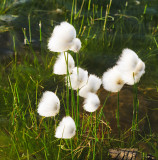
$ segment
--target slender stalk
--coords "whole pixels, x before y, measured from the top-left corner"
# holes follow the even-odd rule
[[[101,14],[100,12],[101,19],[103,16],[102,14],[103,10],[103,6],[101,6]]]
[[[66,77],[67,75],[66,84],[67,82],[66,89],[67,90],[66,94],[67,100],[66,98],[67,102],[66,100],[67,104],[66,111],[66,115],[69,115],[69,85],[68,87],[69,76],[68,63],[68,53],[66,57],[66,55],[65,51],[64,53],[65,59],[67,67],[67,73]]]
[[[16,67],[17,59],[17,54],[15,42],[15,37],[13,35],[13,44],[14,48],[15,60],[15,65]]]
[[[76,17],[77,9],[77,0],[75,0],[75,15]]]
[[[30,17],[30,13],[28,16],[29,28],[29,32],[30,42],[30,44],[32,40],[31,37],[31,26]]]
[[[120,130],[119,117],[119,93],[118,91],[117,98],[117,110],[116,114],[117,126],[119,133],[120,136]]]
[[[61,159],[60,158],[60,152],[62,139],[60,139],[60,143],[58,152],[58,156],[57,160]]]
[[[82,28],[84,21],[84,14],[81,22],[81,24],[80,29],[78,35],[79,36],[81,34]]]
[[[73,154],[73,150],[72,139],[70,139],[71,147],[71,152],[72,160],[74,159],[73,156],[74,158]]]
[[[72,5],[71,14],[71,18],[70,23],[72,24],[73,17],[74,7],[74,0],[73,0]]]
[[[78,138],[79,126],[79,89],[77,89],[77,140],[78,142]],[[78,65],[78,54],[76,54],[77,70],[77,74],[79,74]]]
[[[110,10],[112,2],[112,0],[110,0],[109,6],[108,4],[106,10],[106,11],[104,24],[103,29],[103,31],[105,31],[107,20]]]
[[[136,115],[136,120],[137,126],[136,124],[137,129],[136,127],[137,131],[139,129],[138,125],[139,121],[139,116],[138,118],[139,112],[139,100],[137,100]]]
[[[133,99],[133,117],[132,124],[133,138],[135,138],[135,130],[138,129],[138,117],[139,107],[138,103],[137,90],[137,85],[138,84],[134,83],[134,87],[133,88],[134,92]],[[134,74],[133,77],[134,79]]]
[[[108,97],[109,99],[110,93],[109,91],[108,95],[107,95],[103,105],[99,113],[97,120],[97,128],[98,126],[100,121],[103,115],[103,110],[107,101]]]
[[[39,25],[40,37],[40,43],[42,40],[42,30],[41,29],[42,25],[40,20]]]
[[[91,0],[89,0],[88,7],[88,11],[90,11]]]
[[[95,129],[94,127],[95,131],[95,139],[93,153],[93,159],[95,160],[95,152],[96,148],[97,136],[97,119],[96,121],[97,117],[97,112],[95,112]]]

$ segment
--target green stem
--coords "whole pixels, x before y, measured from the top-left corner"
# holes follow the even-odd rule
[[[120,119],[119,114],[119,93],[118,91],[117,98],[117,110],[116,115],[117,123],[117,127],[120,135],[120,125],[119,120],[120,122],[119,117]]]
[[[42,25],[40,20],[39,24],[40,34],[40,43],[42,40],[42,33],[41,29]]]
[[[72,4],[71,15],[71,19],[70,24],[72,24],[73,15],[74,9],[74,0],[73,0]]]
[[[30,44],[32,40],[31,37],[31,28],[30,17],[30,13],[28,16],[29,28],[29,32],[30,42]]]
[[[73,150],[72,139],[70,140],[71,146],[71,152],[72,160],[74,159],[73,156]]]
[[[60,143],[59,147],[58,156],[57,160],[61,159],[60,158],[60,154],[61,144],[62,139],[60,139]]]
[[[68,52],[66,57],[65,51],[64,53],[65,59],[67,67],[67,72],[66,77],[67,75],[66,83],[67,83],[66,87],[67,91],[66,93],[67,101],[67,106],[66,109],[67,107],[66,111],[66,115],[69,115],[69,89],[68,82],[69,76],[68,63]]]

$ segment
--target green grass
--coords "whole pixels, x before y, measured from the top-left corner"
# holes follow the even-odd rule
[[[106,108],[107,102],[112,95],[109,93],[105,96],[99,91],[99,96],[104,96],[104,101],[101,102],[101,108],[92,114],[85,112],[82,108],[82,100],[78,95],[78,91],[76,92],[65,87],[65,81],[63,76],[53,75],[52,70],[57,54],[48,52],[46,48],[47,39],[52,31],[52,27],[48,25],[47,32],[44,16],[38,17],[37,12],[33,13],[33,8],[38,8],[41,13],[43,11],[48,12],[48,17],[53,15],[51,5],[56,3],[48,0],[41,6],[40,2],[32,1],[31,9],[24,5],[23,8],[31,12],[26,14],[26,29],[21,30],[21,35],[24,35],[28,43],[24,46],[23,51],[18,50],[16,42],[16,37],[12,36],[13,44],[14,56],[1,62],[0,67],[0,105],[1,109],[0,114],[0,122],[1,125],[0,140],[3,140],[0,146],[0,159],[10,160],[25,159],[29,160],[36,159],[40,160],[47,159],[81,159],[109,159],[108,150],[112,148],[139,148],[140,153],[150,153],[158,158],[158,136],[157,132],[152,132],[157,128],[152,128],[151,117],[147,114],[143,119],[139,119],[139,106],[142,105],[137,97],[140,93],[139,88],[147,90],[149,86],[157,89],[158,83],[156,80],[158,71],[157,60],[157,44],[158,40],[157,38],[158,28],[153,15],[148,14],[148,5],[146,1],[142,2],[141,10],[139,7],[130,5],[130,1],[128,6],[120,5],[120,9],[115,8],[115,1],[110,1],[105,4],[100,3],[96,4],[94,0],[84,1],[80,1],[74,0],[64,13],[61,20],[67,20],[73,24],[77,30],[78,36],[82,42],[82,48],[79,54],[71,53],[76,61],[76,65],[86,68],[91,73],[96,74],[101,77],[104,71],[114,65],[123,48],[128,47],[136,51],[146,64],[147,67],[145,76],[143,76],[138,86],[134,86],[132,98],[134,102],[133,106],[134,108],[133,120],[129,128],[124,129],[119,122],[119,112],[120,102],[126,105],[126,101],[121,102],[118,94],[118,100],[115,105],[117,112],[117,121],[115,125],[119,125],[120,134],[114,132],[104,113]],[[61,112],[54,118],[42,118],[37,113],[37,108],[39,100],[42,94],[45,90],[56,92],[61,102]],[[77,125],[77,132],[75,137],[70,140],[58,139],[54,138],[55,129],[62,117],[68,114],[73,117]],[[37,28],[37,36],[40,42],[41,50],[35,51],[32,40],[35,30],[33,27],[34,21],[43,26]],[[2,1],[6,5],[1,5],[0,12],[1,15],[9,12],[16,12],[16,11],[6,7],[9,1]],[[145,125],[142,131],[139,127],[142,121],[145,121]],[[59,1],[59,7],[66,3]],[[133,14],[133,7],[138,12]],[[55,24],[58,24],[57,19],[54,19]],[[158,108],[154,106],[155,113]],[[31,17],[35,15],[35,20]],[[153,91],[155,95],[157,91]],[[1,119],[4,118],[4,123]]]

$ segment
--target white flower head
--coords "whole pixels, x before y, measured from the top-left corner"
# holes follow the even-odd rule
[[[129,72],[134,70],[139,60],[139,58],[135,52],[130,49],[127,48],[123,50],[121,55],[117,63],[118,67],[119,65],[119,70],[124,73],[125,72]]]
[[[116,92],[120,91],[124,84],[123,78],[122,77],[122,73],[119,71],[117,66],[114,67],[105,72],[104,73],[102,78],[103,88],[108,91],[112,92]]]
[[[69,53],[65,52],[66,53],[61,53],[58,57],[54,65],[53,72],[56,74],[60,75],[67,74],[67,59],[68,61],[68,70],[70,74],[75,66],[75,63],[73,58]],[[68,56],[68,60],[67,58]]]
[[[76,37],[76,31],[74,27],[70,24],[67,22],[63,22],[59,25],[58,25],[55,27],[51,36],[48,43],[48,48],[50,51],[57,52],[63,52],[69,50],[73,50],[71,51],[77,52],[81,47],[81,43],[79,39],[77,38]]]
[[[139,81],[141,77],[145,72],[145,65],[143,61],[139,58],[135,52],[129,49],[124,49],[117,63],[117,66],[122,74],[122,78],[125,83],[129,85],[133,85],[135,83],[139,82]]]
[[[76,128],[74,120],[69,116],[66,117],[65,116],[59,124],[57,128],[56,127],[55,137],[58,138],[69,139],[73,137],[74,135],[75,137],[76,129]]]
[[[97,95],[93,93],[88,93],[87,97],[84,102],[83,108],[88,112],[95,112],[98,108],[100,105],[100,101]]]
[[[58,114],[60,109],[60,103],[59,99],[53,92],[49,91],[45,91],[43,94],[41,99],[40,100],[37,111],[39,114],[40,115],[45,117],[49,117],[54,116]]]
[[[129,72],[125,72],[123,75],[123,78],[124,82],[128,84],[129,85],[135,85],[133,84],[138,83],[141,77],[145,72],[145,64],[140,58],[134,70]]]
[[[88,80],[87,84],[80,89],[79,94],[80,96],[86,98],[88,93],[90,92],[95,93],[97,92],[101,85],[101,83],[102,83],[100,78],[96,76],[91,74],[88,79]]]
[[[72,42],[75,37],[76,39],[76,31],[74,27],[70,23],[66,22],[61,22],[60,25],[59,24],[56,28],[55,26],[53,33],[55,37],[59,37],[63,40],[67,42]]]
[[[84,69],[75,67],[72,71],[72,74],[70,76],[70,81],[68,77],[68,84],[71,89],[72,86],[72,89],[76,90],[81,88],[82,87],[87,83],[88,77],[88,72],[85,70]]]
[[[70,50],[75,51],[73,52],[78,52],[79,51],[81,47],[81,43],[80,39],[76,38],[72,41],[72,44],[70,48]]]
[[[54,37],[52,33],[51,39],[50,37],[48,44],[48,48],[50,51],[57,52],[62,52],[66,51],[70,48],[71,44],[70,43],[66,43],[61,39],[58,37]]]

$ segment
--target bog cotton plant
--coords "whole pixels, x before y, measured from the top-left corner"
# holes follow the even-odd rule
[[[124,84],[125,84],[123,79],[122,74],[119,70],[120,69],[116,66],[110,69],[105,72],[104,73],[102,78],[103,88],[108,91],[113,92],[119,92],[122,88]]]
[[[61,121],[56,129],[55,136],[57,138],[69,139],[75,136],[76,130],[76,126],[74,120],[69,116],[65,117],[64,117]]]
[[[88,93],[87,97],[84,101],[84,105],[83,106],[84,110],[86,110],[88,112],[95,112],[98,108],[100,105],[100,101],[98,97],[95,93]]]
[[[82,87],[79,91],[79,95],[82,97],[86,98],[89,92],[96,93],[100,87],[102,82],[101,83],[101,79],[95,75],[91,75],[93,74],[89,75],[88,81],[86,85]]]
[[[88,72],[85,70],[79,67],[80,68],[75,67],[72,71],[72,73],[68,79],[68,86],[74,90],[75,90],[82,88],[85,84],[86,86],[86,84],[88,80]]]
[[[42,98],[41,98],[39,103],[38,106],[37,112],[38,112],[40,116],[49,117],[55,116],[59,113],[60,107],[60,103],[59,99],[56,95],[56,94],[50,91],[45,91],[42,96]]]
[[[71,51],[77,52],[79,51],[81,47],[81,43],[80,39],[76,38],[76,31],[74,27],[70,24],[67,22],[63,22],[61,23],[55,27],[51,36],[48,43],[48,48],[50,51],[57,52],[64,52],[68,50],[73,50]]]
[[[67,63],[68,65],[68,71],[70,74],[75,66],[75,63],[73,58],[69,53],[65,52],[66,53],[61,53],[58,57],[54,65],[53,72],[54,73],[60,75],[68,74],[67,73]]]
[[[133,84],[138,83],[141,77],[145,72],[145,65],[143,61],[139,58],[135,52],[130,49],[127,48],[123,50],[121,55],[117,63],[117,65],[119,69],[122,74],[122,77],[125,83],[129,85],[135,85]]]

